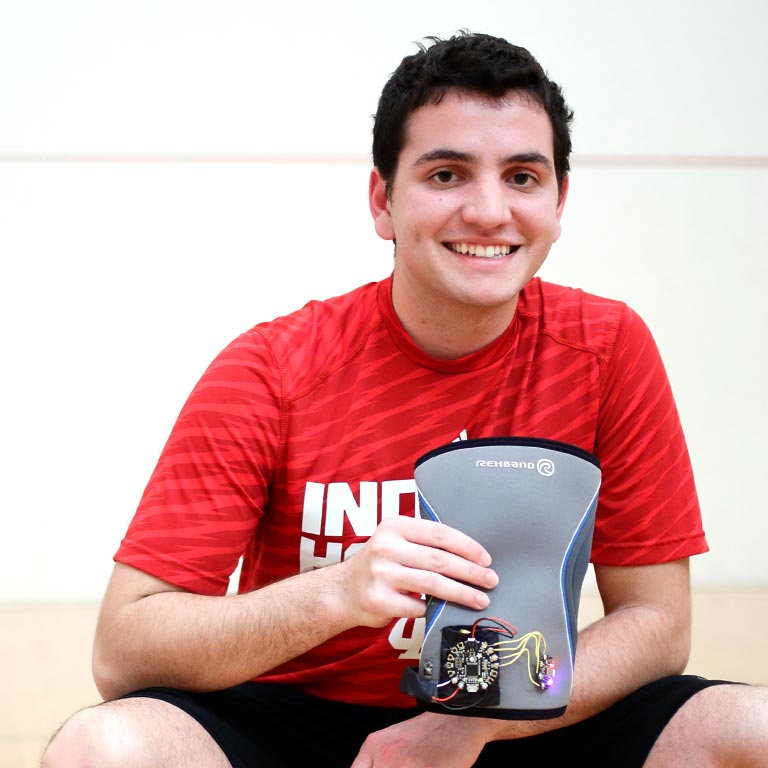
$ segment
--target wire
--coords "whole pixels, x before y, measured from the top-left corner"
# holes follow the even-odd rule
[[[528,663],[526,664],[526,668],[530,682],[537,687],[540,687],[538,683],[534,679],[532,671],[531,654],[529,646],[524,646],[514,657],[499,666],[508,666],[516,662],[524,655],[528,657]],[[539,668],[539,664],[537,660],[535,673],[538,674]],[[503,658],[510,658],[508,657],[500,657]]]
[[[484,617],[477,620],[473,625],[471,633],[473,637],[477,629],[482,622],[489,622],[498,626],[503,631],[500,633],[509,637],[513,637],[518,634],[518,629],[511,624],[495,617]]]
[[[458,711],[473,708],[479,706],[481,706],[488,694],[487,690],[483,695],[482,698],[475,702],[459,706],[455,706],[443,704],[444,708],[453,711]]]
[[[442,703],[450,701],[452,699],[459,693],[460,690],[457,686],[454,691],[446,697],[440,698],[432,696],[432,701],[438,703]]]
[[[542,681],[542,667],[550,663],[551,659],[546,652],[547,646],[545,636],[537,629],[518,637],[518,629],[508,622],[493,615],[476,620],[470,629],[463,627],[458,630],[460,634],[467,635],[474,639],[478,629],[485,628],[493,631],[501,638],[496,642],[488,643],[487,647],[493,650],[498,658],[499,667],[507,667],[526,657],[526,670],[530,681],[536,688],[544,688]],[[435,687],[441,688],[447,685],[456,685],[455,689],[448,695],[444,697],[433,696],[431,701],[443,704],[450,701],[459,694],[462,689],[449,678]],[[459,707],[447,706],[448,710],[466,709],[480,705],[487,694],[487,689],[484,694],[478,701]],[[532,659],[532,652],[536,660]],[[485,641],[482,647],[486,647]]]
[[[527,656],[527,669],[529,680],[537,687],[541,687],[540,683],[534,678],[534,673],[537,677],[540,671],[542,658],[546,656],[546,641],[542,633],[538,631],[532,631],[522,636],[513,642],[509,641],[500,641],[493,646],[500,652],[509,651],[508,655],[498,656],[502,662],[500,666],[509,666],[520,660],[523,656]],[[531,644],[533,640],[533,645],[535,665],[531,658]]]

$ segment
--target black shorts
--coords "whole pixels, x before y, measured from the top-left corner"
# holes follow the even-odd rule
[[[234,768],[261,768],[307,766],[349,768],[368,734],[414,716],[418,710],[368,707],[318,699],[285,686],[266,685],[249,682],[226,690],[207,693],[191,693],[165,688],[150,688],[132,693],[129,697],[147,697],[166,701],[188,713],[206,729],[224,752]],[[692,696],[704,688],[725,682],[687,675],[663,678],[640,689],[607,710],[577,724],[532,737],[489,743],[475,764],[479,768],[511,765],[510,759],[527,760],[553,768],[587,766],[595,768],[640,768],[661,732],[678,709]]]

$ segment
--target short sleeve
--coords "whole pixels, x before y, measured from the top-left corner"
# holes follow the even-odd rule
[[[671,561],[707,551],[694,479],[686,443],[670,384],[656,345],[646,325],[631,309],[625,307],[602,378],[598,428],[595,451],[601,463],[603,473],[592,552],[592,562],[607,565],[641,565]]]
[[[230,344],[207,369],[183,407],[114,560],[133,566],[182,588],[202,594],[224,594],[239,559],[253,537],[268,499],[268,488],[281,444],[281,376],[267,341],[255,328]]]

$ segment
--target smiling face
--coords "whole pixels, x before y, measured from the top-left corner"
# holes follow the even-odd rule
[[[519,292],[538,270],[560,232],[560,218],[567,191],[567,177],[559,191],[554,168],[552,129],[546,113],[535,103],[514,94],[498,103],[477,94],[449,91],[440,103],[422,107],[411,113],[406,130],[406,139],[389,192],[376,168],[371,174],[370,203],[378,235],[397,241],[392,298],[396,312],[415,341],[430,352],[430,336],[444,334],[447,323],[458,340],[474,333],[477,339],[456,342],[460,346],[478,348],[502,333],[513,317]],[[456,350],[456,356],[473,350]]]

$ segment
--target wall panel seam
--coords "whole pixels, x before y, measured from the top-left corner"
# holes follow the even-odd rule
[[[276,154],[222,153],[23,153],[6,152],[0,154],[0,163],[7,164],[176,164],[184,165],[207,164],[240,164],[245,165],[276,164],[367,164],[371,162],[370,156],[363,154]],[[610,167],[727,168],[768,168],[768,155],[739,156],[735,155],[592,154],[575,154],[571,158],[572,167]]]

